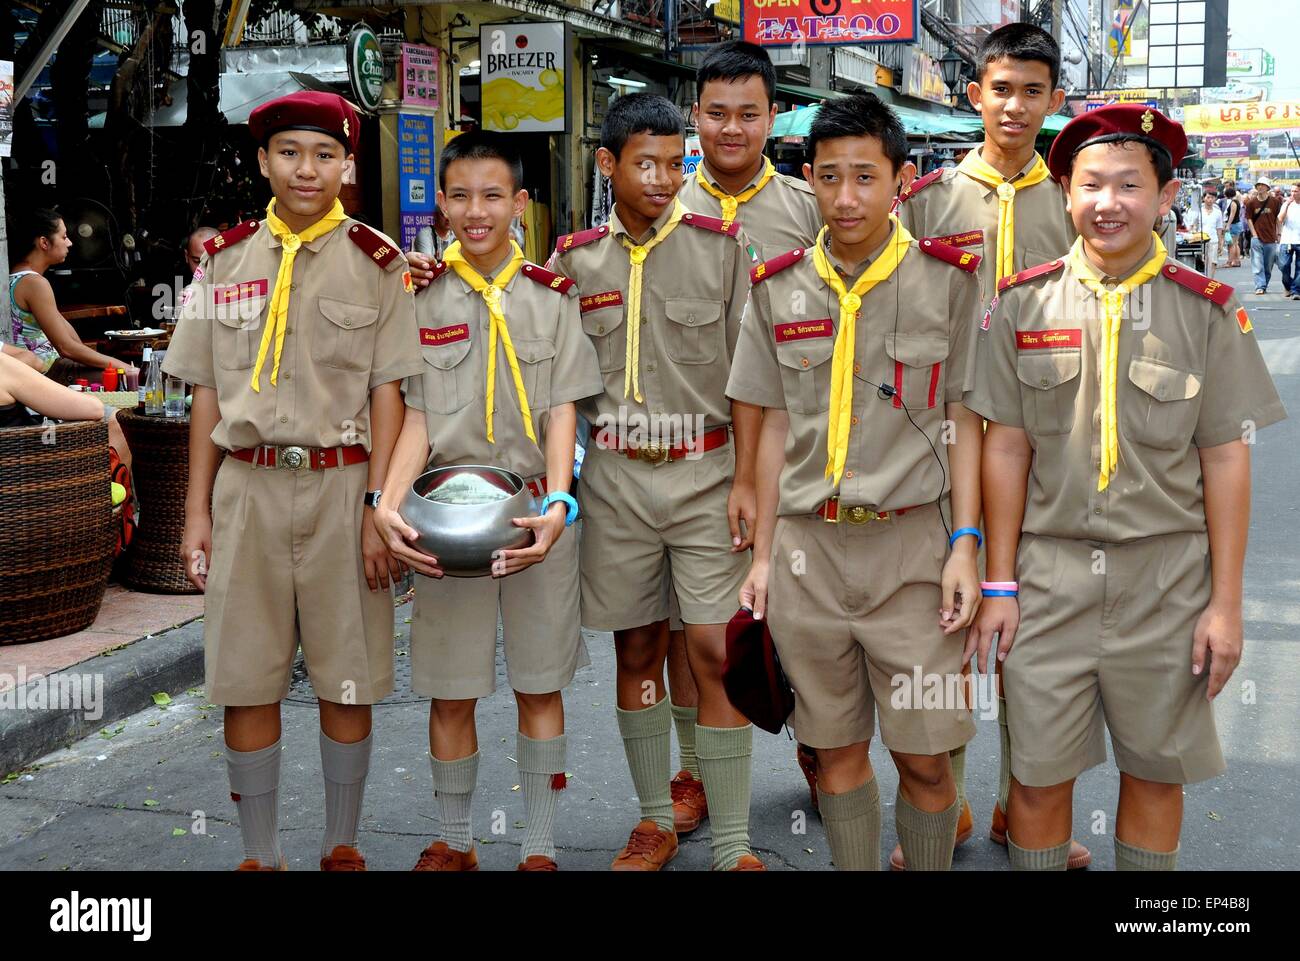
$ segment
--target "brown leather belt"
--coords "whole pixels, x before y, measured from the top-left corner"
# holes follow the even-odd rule
[[[599,448],[621,454],[633,460],[642,460],[652,463],[663,463],[684,458],[690,454],[699,454],[713,450],[724,445],[729,440],[729,429],[724,426],[706,430],[693,443],[669,445],[648,445],[637,447],[630,447],[623,443],[616,446],[610,446],[602,439],[608,435],[606,431],[593,425],[590,436]]]
[[[277,468],[296,470],[304,468],[319,470],[349,466],[367,461],[370,455],[364,446],[359,444],[326,449],[298,446],[261,445],[257,447],[231,451],[230,456],[258,467]]]
[[[814,512],[828,523],[846,522],[852,524],[863,524],[873,520],[888,520],[892,517],[900,516],[925,505],[919,505],[887,511],[879,512],[859,506],[844,508],[841,514],[838,494],[825,502]]]

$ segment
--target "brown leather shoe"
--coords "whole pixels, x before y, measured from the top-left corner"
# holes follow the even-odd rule
[[[810,791],[811,805],[814,811],[818,811],[817,776],[817,759],[813,749],[799,742],[797,749],[797,761],[806,779]]]
[[[973,816],[968,802],[965,802],[960,813],[954,845],[954,850],[970,838],[973,832]],[[900,845],[896,844],[895,848],[889,857],[891,870],[902,871],[907,870],[904,856]]]
[[[729,870],[734,872],[749,871],[767,871],[766,865],[758,858],[752,854],[746,854],[741,856],[737,863]]]
[[[552,859],[542,855],[529,855],[526,859],[517,866],[517,871],[543,871],[554,872],[558,871],[558,864]]]
[[[673,779],[670,785],[673,809],[675,831],[679,836],[693,832],[708,815],[707,799],[702,781],[698,780],[688,771],[682,770]]]
[[[1080,870],[1088,867],[1091,863],[1091,853],[1089,849],[1076,840],[1072,839],[1067,861],[1067,871]],[[990,839],[1004,847],[1007,843],[1007,819],[999,804],[995,804],[991,821],[990,834]]]
[[[347,845],[336,845],[329,855],[320,860],[320,871],[366,871],[366,860],[355,847]]]
[[[611,864],[613,871],[658,871],[678,853],[678,841],[675,833],[661,829],[653,820],[646,819],[640,822],[632,832],[628,842]]]
[[[445,841],[438,841],[425,848],[412,871],[478,871],[478,864],[476,851],[472,846],[469,852],[461,852],[451,849]]]
[[[240,872],[247,871],[287,871],[287,864],[283,858],[278,866],[268,866],[255,859],[250,858],[243,861],[239,864],[235,870]]]

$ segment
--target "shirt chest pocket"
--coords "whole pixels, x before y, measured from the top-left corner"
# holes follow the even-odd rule
[[[268,298],[263,295],[214,306],[214,354],[219,367],[228,370],[244,370],[252,367],[260,344],[262,323],[261,318]]]
[[[367,371],[371,368],[379,309],[372,305],[359,305],[339,300],[321,297],[317,301],[322,320],[314,329],[311,356],[314,362],[336,369],[354,371]]]
[[[672,299],[665,302],[665,314],[670,323],[666,325],[666,353],[673,362],[684,364],[711,364],[717,359],[723,337],[723,326],[720,322],[722,310],[718,302],[699,299]]]
[[[776,350],[781,372],[787,411],[791,413],[814,414],[827,411],[829,407],[834,337],[825,337],[796,341],[786,344],[778,344]]]
[[[429,412],[437,414],[452,414],[469,404],[479,386],[478,380],[475,376],[475,365],[468,360],[473,342],[467,337],[462,340],[438,346],[427,346],[422,348],[422,357],[427,366],[423,376],[424,397],[426,408]]]
[[[624,306],[620,303],[588,310],[582,313],[582,322],[584,330],[596,351],[601,372],[606,373],[624,369],[626,365],[626,343],[624,331]]]
[[[906,407],[910,410],[933,408],[944,401],[944,382],[950,345],[946,337],[935,335],[891,333],[885,336],[885,352],[893,362],[892,385],[895,392],[892,401],[894,407]]]
[[[1132,395],[1131,402],[1120,401],[1125,432],[1134,441],[1156,449],[1175,450],[1184,449],[1191,443],[1199,413],[1199,397],[1203,376],[1200,372],[1185,370],[1151,358],[1132,357],[1128,372],[1129,381],[1138,389]]]
[[[513,342],[530,408],[534,414],[550,407],[551,387],[551,377],[556,348],[554,343],[546,339],[529,340],[515,339]],[[495,406],[502,407],[499,398]],[[509,390],[514,391],[513,382]]]
[[[1021,392],[1023,421],[1026,430],[1033,435],[1054,435],[1068,433],[1072,427],[1080,382],[1081,350],[1077,348],[1055,351],[1021,351],[1017,359],[1017,376],[1024,388]]]

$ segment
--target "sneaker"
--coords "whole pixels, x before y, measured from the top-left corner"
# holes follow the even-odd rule
[[[959,818],[954,844],[954,850],[970,838],[973,832],[973,818],[968,801],[963,806]],[[900,871],[907,870],[901,845],[897,845],[889,857],[891,870]]]
[[[526,859],[517,866],[517,871],[541,871],[554,872],[558,871],[558,864],[552,859],[543,855],[529,855]]]
[[[610,866],[615,871],[658,871],[678,853],[678,841],[675,833],[661,829],[655,821],[647,819],[640,822],[630,835],[628,843],[619,853]]]
[[[696,779],[687,770],[682,770],[675,776],[670,784],[675,830],[678,835],[688,834],[696,830],[708,815],[707,800],[702,781]]]
[[[412,871],[478,871],[476,851],[473,847],[467,852],[462,852],[451,849],[445,841],[438,841],[427,847],[422,853]]]
[[[366,861],[356,847],[347,845],[336,845],[328,856],[322,857],[320,863],[320,870],[329,872],[340,871],[366,871]]]
[[[1254,291],[1256,295],[1264,295],[1266,292],[1264,288],[1258,288]]]

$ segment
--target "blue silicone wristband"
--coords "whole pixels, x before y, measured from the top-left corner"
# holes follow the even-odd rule
[[[543,499],[541,505],[541,512],[544,516],[553,502],[561,502],[566,505],[567,511],[565,526],[571,526],[579,516],[579,507],[576,499],[566,492],[555,491],[547,494]]]
[[[1012,590],[985,590],[981,592],[983,597],[1018,597],[1018,591]]]
[[[971,527],[962,527],[953,532],[950,538],[950,548],[955,545],[958,538],[967,535],[971,535],[977,537],[977,547],[982,545],[982,534],[978,529]]]

